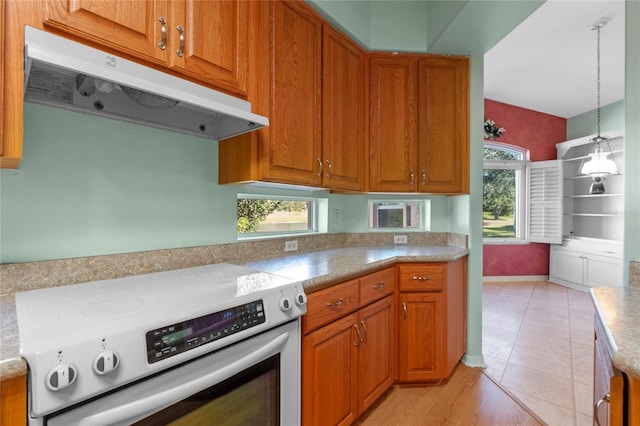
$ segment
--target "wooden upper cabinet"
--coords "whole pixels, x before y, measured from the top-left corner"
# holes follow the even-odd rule
[[[200,80],[219,86],[223,86],[231,91],[246,96],[247,89],[248,33],[249,9],[248,2],[243,0],[203,1],[173,1],[172,25],[170,29],[177,37],[178,45],[174,45],[171,58],[174,66]],[[185,38],[180,49],[180,32],[178,28],[179,25]],[[176,53],[179,49],[183,56]]]
[[[163,41],[161,17],[166,23],[165,27],[168,34],[170,25],[166,1],[140,0],[45,0],[45,17],[44,24],[46,28],[58,30],[78,38],[125,53],[144,60],[156,63],[168,64],[170,48],[168,41],[165,49],[160,49],[159,44]]]
[[[246,96],[247,88],[249,3],[241,0],[196,1],[190,0],[45,0],[45,28],[61,31],[78,38],[131,56],[135,59],[164,66],[200,82],[217,87],[235,95]]]
[[[469,71],[467,58],[425,57],[419,63],[418,97],[419,101],[418,137],[419,153],[419,191],[431,193],[469,193]]]
[[[404,57],[380,54],[371,56],[370,63],[370,173],[369,190],[375,192],[412,192],[416,190],[417,174],[417,71],[418,60],[414,57]]]
[[[321,111],[321,64],[322,20],[307,5],[298,1],[274,1],[272,5],[270,44],[271,70],[271,87],[269,115],[270,122],[269,137],[259,149],[261,174],[264,180],[285,183],[315,186],[321,186],[321,141],[320,137]]]
[[[409,55],[375,54],[371,56],[370,118],[370,191],[442,193],[446,194],[469,193],[469,74],[468,59],[464,57],[446,57],[434,55]]]
[[[366,182],[367,156],[367,64],[365,52],[350,39],[326,24],[323,28],[322,61],[322,151],[323,169],[322,186],[334,189],[364,191]]]

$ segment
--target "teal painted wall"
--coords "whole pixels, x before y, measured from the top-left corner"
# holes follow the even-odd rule
[[[427,16],[426,11],[428,2],[412,1],[373,1],[371,8],[371,48],[375,50],[411,52],[427,52]]]
[[[371,2],[368,0],[344,1],[326,0],[306,0],[309,4],[335,26],[356,41],[363,47],[367,49],[371,47]]]
[[[591,135],[597,133],[597,113],[595,109],[567,119],[567,140],[569,140]],[[601,132],[623,129],[625,128],[625,100],[601,107]]]
[[[467,345],[465,357],[465,363],[470,366],[485,366],[482,354],[482,277],[483,254],[482,245],[482,204],[483,192],[482,183],[484,134],[483,130],[484,116],[484,55],[473,55],[470,62],[470,194],[466,196],[452,197],[451,200],[455,217],[466,215],[466,220],[462,218],[456,226],[458,230],[468,229],[470,254],[468,258],[467,321]]]
[[[218,164],[218,142],[123,122],[33,104],[25,103],[24,160],[18,170],[2,169],[0,176],[0,191],[2,195],[0,207],[0,262],[9,263],[215,244],[237,241],[235,202],[237,193],[261,193],[313,197],[335,198],[324,191],[312,192],[264,188],[245,185],[221,186],[217,184]],[[339,224],[329,224],[329,232],[340,232]]]
[[[640,2],[633,0],[627,0],[625,5],[626,9],[626,47],[625,70],[625,223],[624,264],[628,265],[630,260],[640,261],[640,184],[640,167],[637,167],[640,163],[640,48],[640,28],[637,24],[640,20]],[[628,282],[628,267],[624,267],[624,282]]]

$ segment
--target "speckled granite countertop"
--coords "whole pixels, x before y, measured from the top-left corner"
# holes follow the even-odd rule
[[[600,317],[604,326],[609,345],[612,350],[612,362],[616,368],[640,380],[640,288],[624,287],[626,288],[597,288],[590,291],[596,310],[596,314]]]
[[[336,283],[356,277],[401,262],[425,262],[452,261],[469,254],[469,249],[453,246],[435,246],[364,246],[330,249],[301,253],[247,263],[245,265],[254,269],[272,273],[302,281],[307,293],[312,292]],[[0,380],[18,376],[26,373],[26,364],[20,356],[20,347],[14,297],[10,294],[0,296],[0,307],[2,319],[0,341]]]

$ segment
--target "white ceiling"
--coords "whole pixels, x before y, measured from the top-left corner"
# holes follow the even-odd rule
[[[625,2],[621,0],[549,0],[484,55],[485,68],[484,87],[485,98],[566,118],[596,109],[596,32],[588,28],[603,18],[609,21],[601,30],[601,106],[624,99],[624,75],[625,17],[624,12]]]

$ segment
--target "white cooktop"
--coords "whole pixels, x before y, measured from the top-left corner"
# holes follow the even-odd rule
[[[83,341],[89,335],[95,336],[116,332],[126,333],[128,329],[136,329],[143,323],[150,329],[167,323],[179,321],[230,307],[244,302],[248,296],[293,283],[291,279],[230,264],[215,264],[204,266],[86,283],[17,293],[16,304],[22,356],[59,346],[62,338],[66,344]]]

